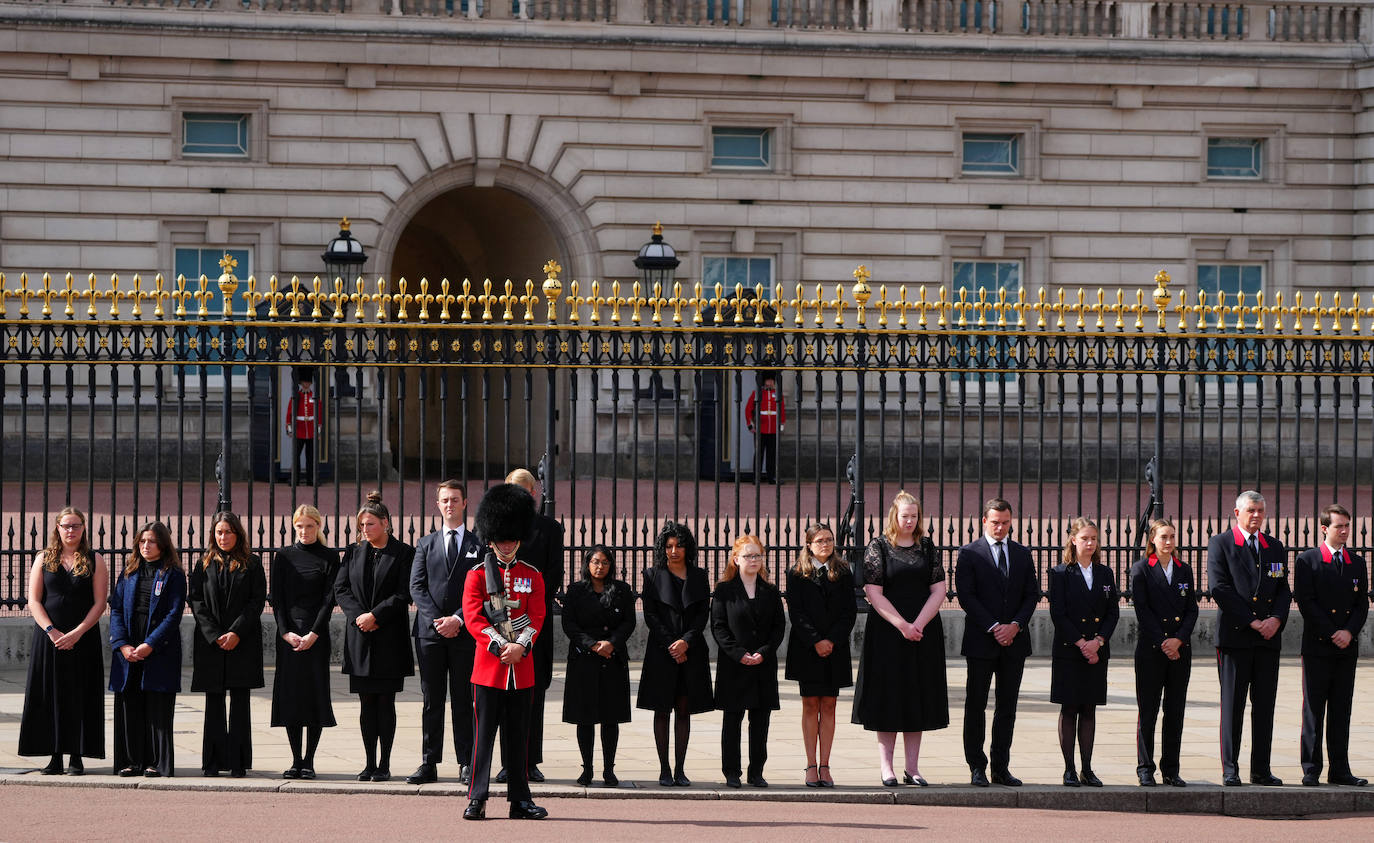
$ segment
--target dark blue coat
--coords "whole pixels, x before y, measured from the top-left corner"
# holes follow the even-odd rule
[[[149,604],[148,635],[140,642],[131,639],[131,623],[140,574],[121,575],[110,596],[110,623],[111,665],[109,689],[117,693],[125,691],[129,673],[129,665],[120,653],[120,646],[147,643],[153,648],[152,654],[141,663],[143,667],[141,690],[174,693],[181,691],[182,645],[180,631],[180,622],[184,611],[187,586],[185,575],[179,566],[157,572],[155,576],[162,584],[160,589],[155,585]]]

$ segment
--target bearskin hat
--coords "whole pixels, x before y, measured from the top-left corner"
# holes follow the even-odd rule
[[[530,537],[535,519],[535,505],[533,497],[523,488],[514,484],[506,483],[491,488],[484,494],[477,511],[475,525],[476,532],[482,541],[488,544],[498,541],[524,541]]]

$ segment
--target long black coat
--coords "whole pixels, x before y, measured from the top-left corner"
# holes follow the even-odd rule
[[[672,710],[680,680],[688,700],[689,713],[698,713],[713,710],[708,649],[704,634],[709,617],[710,591],[705,570],[691,565],[681,588],[676,587],[674,578],[666,567],[651,567],[644,571],[641,598],[645,625],[649,629],[636,707],[657,711]],[[679,638],[688,643],[687,660],[679,666],[669,654],[667,648]]]
[[[1281,650],[1282,634],[1291,607],[1292,595],[1288,578],[1286,550],[1278,540],[1265,534],[1260,534],[1260,559],[1257,564],[1246,547],[1240,529],[1234,528],[1211,538],[1208,548],[1208,584],[1213,598],[1220,610],[1217,643],[1222,648],[1255,648]],[[1267,641],[1249,625],[1253,620],[1274,617],[1279,621],[1279,632]]]
[[[1294,564],[1294,599],[1304,620],[1301,650],[1303,656],[1322,656],[1334,658],[1356,658],[1359,652],[1358,637],[1369,615],[1369,589],[1366,561],[1347,547],[1343,549],[1343,564],[1336,566],[1328,549],[1324,545],[1300,553]],[[1330,637],[1343,628],[1354,636],[1350,645],[1343,650],[1333,644]]]
[[[530,564],[540,572],[544,580],[545,610],[546,625],[553,621],[555,597],[564,583],[566,569],[563,524],[552,518],[537,513],[532,536],[528,541],[522,542],[517,552],[517,558]],[[536,687],[547,690],[552,681],[553,649],[554,638],[550,635],[536,640],[533,653]]]
[[[347,549],[337,577],[335,591],[337,602],[345,616],[345,635],[342,672],[348,675],[378,679],[396,679],[414,675],[414,666],[409,623],[410,578],[414,549],[391,536],[375,562],[373,589],[369,595],[364,588],[364,568],[369,545],[366,541],[355,543]],[[375,631],[365,634],[354,625],[357,618],[368,611],[374,615],[378,625]]]
[[[784,638],[786,622],[782,596],[776,587],[759,579],[756,583],[754,600],[750,600],[742,582],[737,578],[720,584],[713,595],[711,606],[712,631],[718,646],[715,699],[716,708],[727,711],[780,708],[777,669],[777,650]],[[750,652],[764,656],[761,664],[746,666],[739,661]]]
[[[788,572],[786,598],[791,623],[785,672],[786,679],[838,688],[851,686],[853,682],[851,661],[850,636],[856,620],[856,610],[853,575],[846,570],[833,582],[825,575],[819,573],[805,578],[793,570]],[[816,653],[815,644],[828,639],[834,646],[831,656],[823,658]]]
[[[262,688],[264,680],[261,617],[265,606],[267,592],[265,571],[259,556],[252,555],[245,566],[236,571],[230,571],[227,564],[213,562],[208,566],[198,562],[191,567],[187,597],[195,619],[196,633],[193,637],[193,666],[191,690],[216,692],[236,688]],[[215,644],[216,639],[229,632],[235,632],[241,641],[233,650],[224,651]]]
[[[562,624],[569,641],[563,708],[563,721],[571,723],[593,724],[629,722],[631,718],[627,642],[636,625],[635,594],[629,585],[620,581],[606,584],[612,595],[597,594],[589,582],[580,581],[568,587],[563,603]],[[609,641],[615,648],[609,660],[590,650],[600,640]]]

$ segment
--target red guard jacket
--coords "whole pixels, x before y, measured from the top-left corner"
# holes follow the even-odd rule
[[[747,401],[745,410],[747,423],[752,426],[756,426],[759,432],[763,434],[776,434],[786,421],[785,406],[782,396],[776,389],[762,389],[762,399],[758,402],[758,423],[755,423],[756,393],[752,393]]]
[[[468,631],[477,643],[471,680],[473,684],[509,690],[519,690],[533,687],[535,683],[535,667],[533,658],[529,654],[514,666],[501,663],[499,656],[500,650],[487,630],[496,630],[487,615],[485,605],[487,594],[484,565],[478,564],[468,571],[465,581],[462,602],[462,614]],[[505,583],[508,615],[520,627],[519,618],[528,618],[528,630],[532,632],[531,643],[538,638],[545,621],[544,582],[538,570],[525,562],[515,560],[508,566],[502,566]],[[522,630],[516,632],[517,639],[522,635]]]
[[[318,405],[317,399],[313,390],[298,389],[295,396],[288,402],[287,413],[287,426],[288,432],[294,426],[295,437],[299,439],[315,439]]]

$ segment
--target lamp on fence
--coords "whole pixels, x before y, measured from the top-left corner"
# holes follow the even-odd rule
[[[350,282],[361,269],[367,258],[363,245],[350,234],[350,221],[345,217],[340,220],[340,228],[338,236],[329,242],[322,256],[330,283],[338,277]]]
[[[641,247],[633,263],[642,275],[644,296],[671,296],[676,269],[680,264],[674,248],[663,239],[661,222],[655,222],[651,239]],[[673,397],[673,391],[664,386],[661,371],[656,369],[651,372],[647,388],[638,390],[637,397],[653,400]],[[662,292],[654,293],[658,284],[657,289]]]

